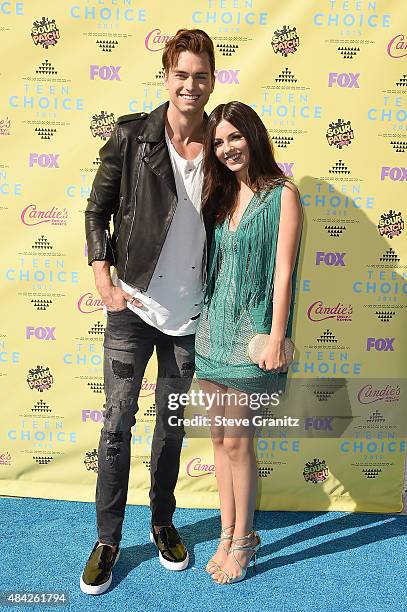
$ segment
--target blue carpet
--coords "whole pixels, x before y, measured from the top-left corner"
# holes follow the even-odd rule
[[[177,509],[174,521],[190,551],[190,567],[182,572],[169,572],[159,564],[154,546],[148,542],[149,508],[137,506],[127,506],[120,560],[115,567],[112,588],[99,597],[86,596],[79,590],[79,576],[96,538],[94,504],[35,499],[2,498],[0,524],[3,540],[3,560],[0,584],[0,590],[63,590],[69,593],[70,607],[30,606],[12,606],[8,610],[63,610],[125,612],[187,611],[208,612],[222,611],[277,612],[366,612],[371,609],[380,612],[405,612],[407,599],[407,517],[391,515],[301,512],[256,512],[256,527],[262,538],[256,573],[250,568],[246,580],[234,585],[221,586],[214,583],[204,571],[205,563],[211,555],[219,532],[218,511]]]

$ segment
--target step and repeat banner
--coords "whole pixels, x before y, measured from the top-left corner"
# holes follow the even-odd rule
[[[106,321],[86,257],[84,210],[99,161],[98,154],[120,114],[151,111],[166,100],[161,59],[164,44],[180,27],[203,28],[213,39],[216,51],[216,87],[206,110],[229,100],[242,100],[258,112],[271,134],[278,163],[299,186],[305,215],[294,330],[297,357],[289,373],[297,410],[303,417],[295,433],[283,429],[256,439],[260,488],[258,506],[263,509],[401,512],[406,447],[403,408],[407,407],[403,365],[406,361],[406,231],[405,227],[407,40],[403,1],[330,0],[288,1],[267,0],[206,0],[163,2],[155,0],[67,0],[63,2],[0,0],[1,58],[0,138],[1,290],[0,351],[1,410],[0,415],[0,495],[94,501],[97,466],[97,449],[103,409],[103,334]],[[177,492],[180,507],[217,507],[218,501],[210,439],[189,435],[185,438]],[[154,425],[156,364],[154,355],[143,380],[137,423],[132,432],[132,466],[129,503],[148,504],[150,447]],[[194,405],[186,413],[195,415]]]

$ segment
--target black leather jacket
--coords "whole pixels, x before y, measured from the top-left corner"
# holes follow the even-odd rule
[[[128,284],[143,291],[147,290],[159,257],[177,205],[177,193],[170,159],[165,140],[165,119],[168,101],[149,114],[137,113],[123,116],[118,119],[110,138],[100,150],[101,163],[94,180],[85,214],[85,224],[89,265],[95,260],[106,260],[116,267],[119,278]],[[214,223],[204,215],[208,251]],[[113,214],[114,230],[110,236],[109,222]]]

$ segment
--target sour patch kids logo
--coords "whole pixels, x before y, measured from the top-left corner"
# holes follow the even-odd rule
[[[94,114],[91,121],[90,128],[93,137],[99,137],[103,140],[107,140],[111,136],[115,123],[115,119],[113,113],[107,113],[103,111],[99,114]]]
[[[48,366],[37,365],[36,367],[29,370],[27,377],[27,382],[30,389],[35,390],[42,392],[50,389],[53,383],[53,377],[50,371]]]
[[[326,460],[314,458],[312,461],[309,461],[305,464],[303,472],[304,480],[316,484],[323,482],[328,478],[329,472],[328,468],[325,461]]]
[[[48,47],[56,45],[60,37],[60,33],[55,21],[55,19],[50,19],[46,17],[42,17],[41,21],[34,21],[31,32],[31,36],[33,41],[36,46],[41,45],[44,49],[48,49]]]
[[[295,27],[287,26],[286,25],[280,30],[275,30],[271,43],[273,50],[276,54],[280,52],[283,57],[288,57],[288,55],[296,52],[298,48],[300,43],[298,34]]]
[[[326,137],[329,145],[334,146],[341,150],[343,146],[348,146],[354,138],[354,133],[350,121],[346,121],[342,119],[339,119],[335,122],[331,122],[326,133]]]

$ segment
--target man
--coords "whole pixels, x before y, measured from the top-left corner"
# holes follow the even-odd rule
[[[146,366],[155,348],[158,362],[158,375],[156,389],[156,420],[151,452],[151,476],[150,503],[152,518],[150,539],[158,547],[160,563],[169,570],[181,570],[188,566],[188,553],[172,521],[175,505],[174,489],[177,481],[184,428],[168,425],[169,414],[182,417],[182,410],[168,412],[168,394],[189,391],[194,371],[194,334],[203,296],[207,254],[205,228],[200,209],[202,182],[202,143],[205,120],[204,108],[214,87],[214,51],[212,41],[204,31],[196,30],[179,30],[166,45],[162,58],[169,101],[149,114],[141,113],[120,117],[109,140],[100,151],[101,164],[94,181],[85,214],[89,261],[93,268],[96,286],[108,312],[104,343],[104,378],[106,398],[103,427],[99,441],[96,504],[98,539],[89,557],[80,580],[81,591],[90,594],[100,594],[109,588],[112,578],[112,568],[118,557],[127,496],[130,461],[130,429],[135,423],[138,396]],[[110,237],[109,220],[114,215],[114,232]],[[115,267],[111,278],[110,265]]]

